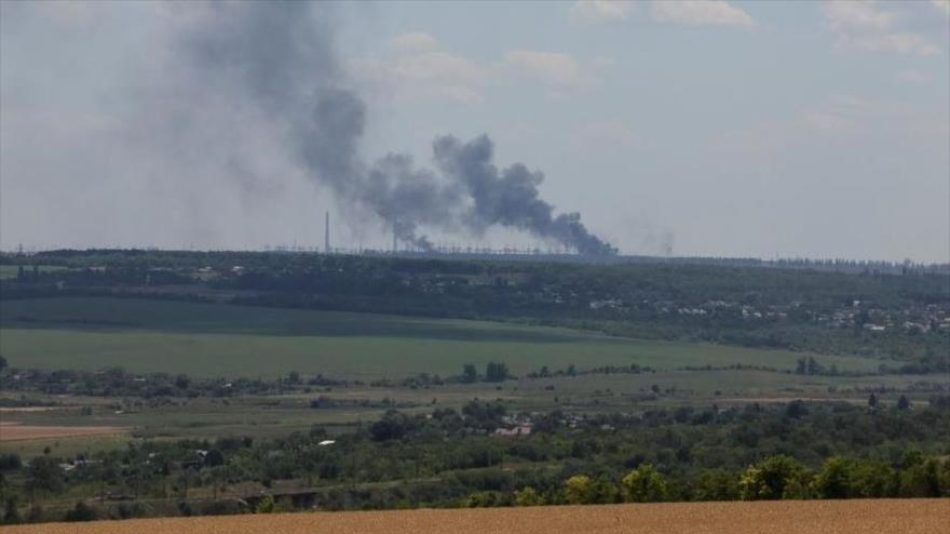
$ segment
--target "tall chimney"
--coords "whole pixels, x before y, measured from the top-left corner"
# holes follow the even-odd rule
[[[325,215],[325,253],[329,254],[331,252],[330,247],[330,230],[329,223],[330,225],[329,211],[327,211]]]

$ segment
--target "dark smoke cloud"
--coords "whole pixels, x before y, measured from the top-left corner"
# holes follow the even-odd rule
[[[434,144],[435,160],[445,176],[458,183],[464,184],[473,204],[465,219],[470,227],[480,230],[495,224],[521,229],[544,239],[553,240],[573,248],[581,254],[611,254],[617,251],[610,245],[590,233],[581,222],[579,213],[570,213],[553,216],[554,207],[540,198],[538,188],[544,177],[541,172],[529,170],[524,164],[517,163],[499,172],[493,163],[493,143],[485,134],[467,143],[463,143],[451,136],[439,137]]]
[[[180,39],[183,56],[189,58],[190,83],[211,84],[241,96],[248,104],[260,108],[273,120],[282,122],[286,143],[312,179],[329,187],[343,204],[357,204],[373,211],[404,241],[424,250],[433,247],[419,229],[426,227],[456,232],[480,233],[495,225],[517,229],[584,254],[614,254],[617,250],[588,231],[577,213],[554,215],[554,207],[540,198],[538,187],[544,175],[518,163],[500,171],[493,163],[493,144],[486,135],[465,143],[449,135],[436,139],[432,148],[439,173],[415,167],[408,155],[390,154],[369,165],[359,150],[367,122],[364,102],[348,85],[334,54],[329,5],[300,2],[260,2],[214,3],[201,8],[208,11],[190,21]]]

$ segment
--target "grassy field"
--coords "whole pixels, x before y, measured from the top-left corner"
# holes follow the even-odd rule
[[[16,278],[19,271],[19,266],[15,265],[0,265],[0,279],[11,279]],[[37,269],[41,272],[47,273],[48,272],[63,271],[67,269],[66,267],[51,265],[40,265]],[[24,268],[25,272],[29,274],[32,273],[33,266],[25,266]]]
[[[379,533],[394,534],[410,533],[443,534],[537,533],[566,532],[581,534],[629,533],[646,534],[747,534],[767,532],[774,534],[863,533],[873,532],[911,534],[945,534],[950,510],[950,499],[907,499],[900,500],[802,501],[654,504],[513,508],[320,513],[153,519],[76,524],[65,523],[7,527],[8,534],[123,533],[161,534],[183,532],[198,534],[259,534],[276,532],[290,534],[319,532],[323,534]]]
[[[66,368],[96,370],[117,365],[134,372],[186,373],[195,376],[217,376],[276,377],[293,370],[308,374],[324,373],[329,376],[366,379],[405,376],[423,372],[445,375],[457,374],[465,363],[483,365],[490,361],[505,361],[514,374],[524,374],[546,366],[553,370],[575,365],[580,369],[609,365],[638,364],[668,371],[690,365],[756,364],[791,370],[802,354],[786,351],[729,347],[709,344],[622,339],[558,328],[535,327],[476,321],[428,319],[354,313],[279,309],[133,299],[87,298],[0,301],[0,351],[16,368]],[[818,356],[822,364],[845,370],[874,370],[881,362],[855,357]]]

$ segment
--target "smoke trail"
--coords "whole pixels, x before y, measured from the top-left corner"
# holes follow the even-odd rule
[[[466,218],[470,228],[482,229],[496,224],[525,230],[538,237],[554,240],[570,247],[583,254],[616,254],[616,249],[590,233],[581,222],[579,213],[570,213],[553,216],[554,207],[540,198],[538,187],[544,177],[541,172],[531,171],[523,164],[517,163],[499,172],[492,161],[493,143],[485,134],[467,143],[463,143],[451,136],[439,137],[434,144],[435,159],[444,175],[465,186],[474,203]]]
[[[312,179],[328,186],[342,202],[358,204],[372,210],[405,241],[425,250],[432,245],[420,231],[421,226],[477,234],[494,225],[518,229],[545,240],[554,241],[584,254],[613,254],[617,250],[588,231],[577,213],[554,215],[554,207],[541,198],[538,187],[544,176],[518,163],[500,171],[493,165],[493,143],[484,135],[464,144],[452,136],[439,137],[432,146],[439,173],[416,168],[408,155],[389,154],[369,165],[359,150],[366,125],[365,104],[344,78],[333,51],[330,5],[317,3],[272,1],[261,2],[215,3],[201,6],[206,12],[192,19],[181,38],[184,56],[190,60],[188,83],[224,87],[282,124],[287,144]]]

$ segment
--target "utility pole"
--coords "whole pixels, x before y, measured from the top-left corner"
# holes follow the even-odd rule
[[[327,211],[325,215],[325,253],[329,254],[331,252],[330,247],[330,220],[329,211]]]

